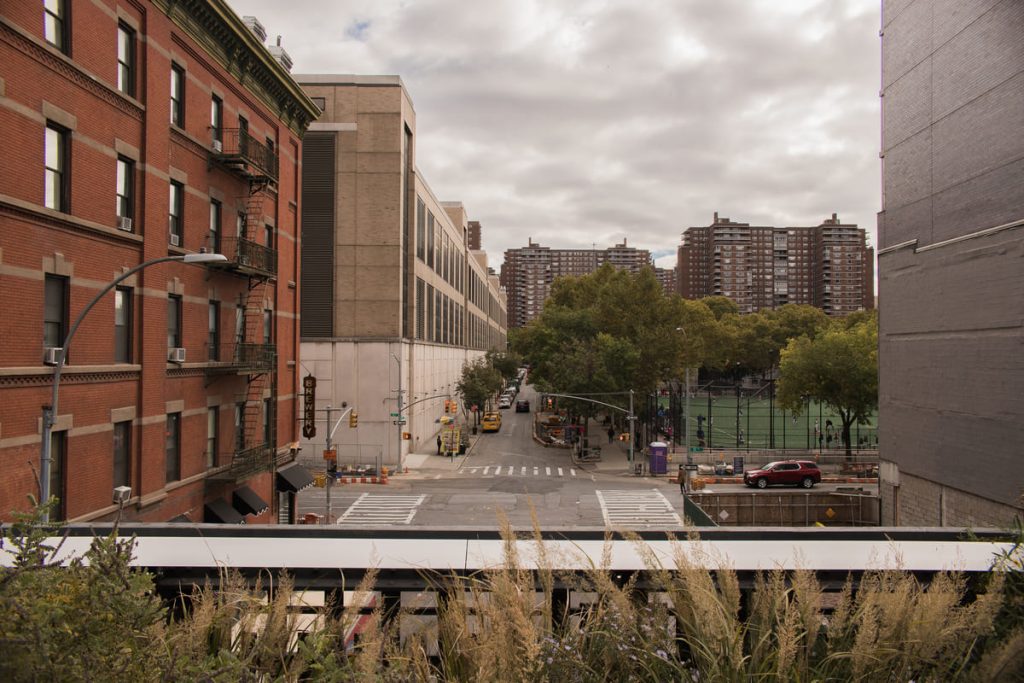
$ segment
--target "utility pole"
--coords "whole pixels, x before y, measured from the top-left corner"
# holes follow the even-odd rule
[[[402,365],[401,360],[396,354],[392,353],[392,356],[398,365],[397,413],[397,417],[395,423],[397,427],[396,456],[396,463],[397,471],[401,472],[404,466],[402,453],[403,429],[405,425],[405,421],[403,413],[403,403],[404,391],[402,388]]]
[[[692,456],[690,450],[690,369],[688,365],[685,370],[685,404],[684,419],[685,443],[687,458],[687,464],[692,464]]]
[[[332,512],[331,501],[331,492],[334,482],[337,469],[337,457],[335,452],[328,465],[325,485],[326,491],[326,508],[325,523],[330,525]],[[333,451],[332,446],[332,436],[344,417],[348,414],[352,412],[353,408],[349,407],[344,409],[337,422],[331,426],[333,412],[340,409],[334,409],[328,405],[323,409],[327,414],[327,420],[328,430],[325,443],[325,451]]]
[[[629,413],[627,417],[630,427],[628,455],[628,461],[632,467],[634,460],[634,442],[636,434],[635,425],[636,417],[634,413],[634,392],[631,388],[629,391]]]

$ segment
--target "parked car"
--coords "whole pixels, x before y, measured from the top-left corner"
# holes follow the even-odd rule
[[[747,486],[761,488],[776,484],[801,486],[808,489],[821,482],[821,473],[817,465],[813,461],[793,460],[771,462],[761,468],[748,471],[744,473],[744,482]]]
[[[529,400],[518,400],[516,403],[515,410],[517,413],[530,411],[530,404]]]
[[[500,431],[501,425],[501,418],[499,413],[494,412],[484,413],[481,422],[481,430],[484,432],[496,432]]]
[[[499,398],[498,405],[499,409],[508,409],[511,405],[511,398],[507,395],[503,395]]]

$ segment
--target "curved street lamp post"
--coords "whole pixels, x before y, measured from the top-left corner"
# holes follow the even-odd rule
[[[126,279],[142,269],[156,264],[175,261],[199,264],[205,263],[226,262],[227,258],[223,254],[201,252],[190,254],[168,256],[150,260],[136,265],[119,276],[100,291],[78,315],[65,338],[54,367],[51,403],[42,407],[42,435],[40,469],[40,501],[46,503],[50,497],[51,451],[51,434],[58,412],[58,395],[59,383],[69,346],[75,333],[86,315],[105,295]],[[49,522],[49,510],[43,514],[43,523]]]

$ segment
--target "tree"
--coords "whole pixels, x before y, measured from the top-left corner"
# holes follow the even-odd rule
[[[826,331],[814,339],[804,336],[792,340],[782,352],[777,396],[780,404],[796,415],[800,414],[806,397],[813,397],[831,407],[842,419],[842,436],[848,458],[852,455],[850,429],[854,423],[865,424],[878,403],[877,323],[873,316],[847,327],[842,320],[837,321]]]
[[[462,374],[456,385],[457,392],[462,396],[464,405],[468,406],[477,405],[482,411],[488,399],[501,389],[502,383],[502,375],[484,356],[472,362],[467,362],[463,367]]]

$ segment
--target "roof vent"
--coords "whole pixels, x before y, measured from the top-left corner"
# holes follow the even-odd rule
[[[273,57],[285,70],[290,72],[293,64],[292,60],[286,51],[281,46],[281,36],[277,36],[276,45],[268,46],[268,50]]]
[[[258,38],[261,43],[265,42],[267,34],[265,29],[263,26],[255,16],[243,16],[243,22],[248,29]]]

